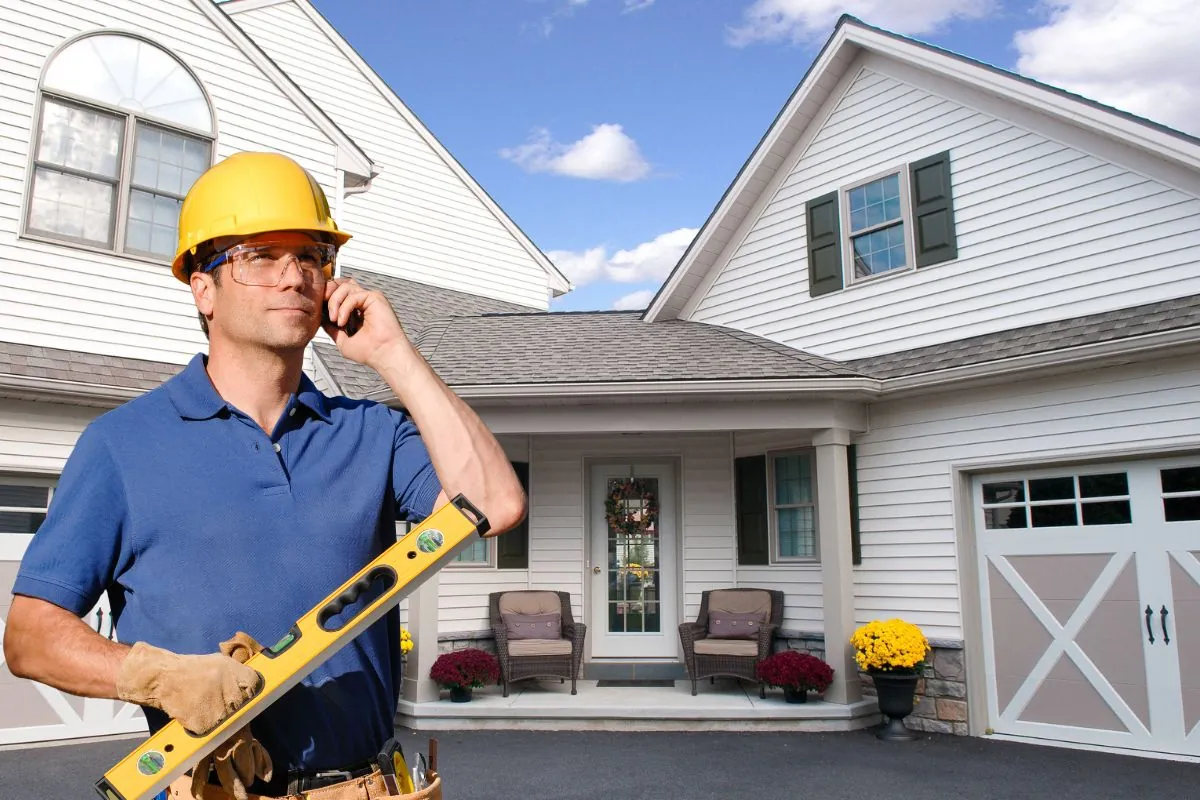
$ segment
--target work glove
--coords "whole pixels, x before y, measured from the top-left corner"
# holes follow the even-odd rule
[[[224,791],[234,796],[235,800],[248,800],[248,788],[258,778],[269,782],[273,774],[273,763],[266,749],[254,737],[248,724],[239,730],[236,734],[199,762],[194,769],[191,789],[194,800],[204,800],[204,788],[208,783],[209,769],[215,769],[219,784]],[[239,663],[245,663],[253,655],[264,648],[245,632],[238,632],[230,639],[220,643],[220,652]]]

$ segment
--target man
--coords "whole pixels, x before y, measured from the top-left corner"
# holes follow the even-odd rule
[[[4,645],[10,671],[83,697],[118,698],[144,706],[152,733],[173,716],[192,732],[209,730],[253,695],[254,672],[243,663],[260,645],[276,642],[296,620],[394,541],[396,519],[420,520],[460,492],[487,515],[493,536],[518,524],[525,511],[523,491],[502,449],[473,411],[441,382],[409,341],[384,295],[331,275],[336,250],[351,237],[338,229],[320,186],[297,163],[280,155],[242,152],[218,164],[196,180],[181,208],[175,276],[189,285],[210,347],[167,383],[95,420],[83,432],[65,467],[47,518],[27,551],[15,584]],[[399,680],[399,616],[392,614],[372,626],[256,719],[171,791],[175,797],[292,796],[321,787],[327,800],[374,798],[382,785],[370,762],[392,732]],[[321,325],[346,358],[374,369],[390,386],[405,410],[321,394],[302,371],[305,349]],[[80,618],[106,591],[122,644],[97,635]],[[362,324],[351,336],[346,328],[353,318]]]

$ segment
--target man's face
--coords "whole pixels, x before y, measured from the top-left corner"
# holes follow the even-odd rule
[[[228,260],[215,269],[221,270],[220,283],[211,287],[210,338],[279,352],[301,349],[312,339],[320,325],[326,279],[321,269],[322,248],[328,248],[308,234],[300,232],[277,232],[249,237],[228,250]]]

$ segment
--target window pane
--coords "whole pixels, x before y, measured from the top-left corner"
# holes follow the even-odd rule
[[[208,145],[186,136],[145,125],[138,125],[134,156],[134,183],[140,187],[183,196],[207,166]]]
[[[123,122],[121,118],[57,103],[47,100],[44,107],[37,157],[40,161],[102,176],[116,178],[118,171],[120,147],[123,134]]]
[[[815,553],[815,517],[813,508],[791,508],[787,509],[777,509],[779,558],[799,557],[813,557]]]
[[[1029,481],[1030,499],[1034,501],[1048,500],[1071,499],[1075,498],[1074,477],[1067,477],[1035,479]]]
[[[851,233],[901,218],[899,180],[898,173],[851,190],[848,193],[851,216]]]
[[[1082,503],[1083,525],[1128,524],[1132,522],[1130,504],[1128,500]]]
[[[1032,520],[1032,527],[1036,528],[1041,527],[1073,526],[1078,524],[1075,504],[1067,505],[1034,506],[1030,508],[1030,512]]]
[[[995,482],[982,485],[983,501],[986,504],[1021,502],[1025,501],[1024,485],[1022,481]]]
[[[1200,520],[1200,496],[1164,498],[1164,513],[1166,522],[1191,521]]]
[[[887,228],[881,229],[852,239],[856,277],[867,277],[905,266],[906,262],[904,245],[903,224],[898,224]]]
[[[43,513],[0,512],[0,534],[8,533],[29,534],[35,533],[47,516]]]
[[[29,226],[32,230],[57,234],[96,243],[105,246],[111,246],[112,216],[115,193],[112,185],[105,182],[60,173],[40,167],[35,171],[29,222]]]
[[[811,457],[805,454],[774,457],[775,483],[775,496],[777,505],[787,505],[813,502],[812,471]]]
[[[46,508],[49,500],[49,489],[46,487],[0,484],[0,507]]]
[[[173,198],[155,195],[135,189],[131,191],[129,214],[129,222],[126,235],[126,245],[128,249],[169,257],[173,255],[177,242],[177,223],[181,202]]]
[[[1180,468],[1166,469],[1160,471],[1162,491],[1166,493],[1200,491],[1200,465]]]
[[[488,555],[487,547],[489,543],[485,540],[477,540],[457,554],[454,561],[460,563],[487,563]]]
[[[1027,527],[1026,511],[1025,507],[1015,507],[1011,508],[1000,508],[984,509],[985,526],[988,529],[1015,529]]]
[[[1127,473],[1118,473],[1099,475],[1079,475],[1080,493],[1081,497],[1098,497],[1128,495],[1128,488]]]

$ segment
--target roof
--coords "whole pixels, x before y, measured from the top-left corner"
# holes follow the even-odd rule
[[[679,316],[733,243],[780,168],[791,161],[792,150],[821,110],[849,66],[862,51],[869,51],[967,85],[982,94],[992,95],[1101,136],[1165,159],[1179,174],[1194,175],[1200,171],[1200,139],[1146,119],[953,52],[863,23],[851,15],[842,15],[826,43],[715,206],[681,258],[649,304],[643,316],[650,322]]]
[[[1045,353],[1074,347],[1099,344],[1134,337],[1200,326],[1200,294],[1128,308],[1059,320],[878,356],[848,361],[847,365],[873,377],[888,379]]]
[[[7,342],[0,342],[0,374],[48,381],[111,387],[125,387],[140,391],[153,389],[183,369],[184,365],[82,352]]]

